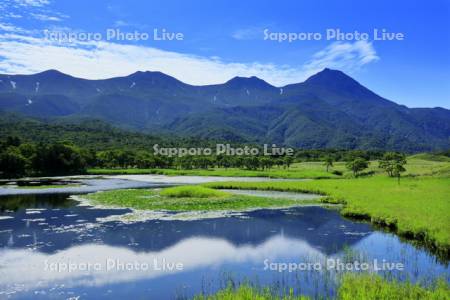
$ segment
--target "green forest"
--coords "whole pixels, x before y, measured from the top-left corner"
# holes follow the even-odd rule
[[[91,169],[109,169],[111,173],[116,169],[126,170],[156,169],[205,170],[213,168],[227,169],[231,168],[251,171],[277,169],[289,169],[293,163],[304,162],[323,162],[326,173],[311,177],[321,177],[339,176],[343,173],[338,170],[331,170],[334,162],[346,162],[347,169],[357,176],[371,173],[363,171],[369,167],[369,161],[383,159],[388,160],[404,160],[401,155],[396,158],[394,154],[386,151],[375,151],[340,149],[322,149],[312,150],[296,149],[293,156],[231,156],[223,155],[171,157],[159,155],[154,155],[152,147],[157,143],[169,147],[188,147],[211,146],[220,141],[170,136],[156,136],[115,128],[101,121],[89,120],[82,122],[49,122],[19,118],[13,115],[8,115],[1,119],[0,140],[0,176],[4,178],[15,178],[25,176],[39,176],[84,174]],[[402,169],[385,163],[380,165],[391,176],[400,174]],[[449,152],[441,152],[439,154],[449,157]],[[330,176],[325,175],[330,170]]]

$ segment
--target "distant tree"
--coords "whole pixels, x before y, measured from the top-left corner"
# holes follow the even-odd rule
[[[266,169],[268,170],[272,168],[274,164],[274,160],[271,158],[267,156],[263,156],[259,158],[259,165],[263,171],[264,170]]]
[[[32,163],[36,156],[37,152],[37,150],[36,145],[28,143],[23,143],[18,147],[17,148],[20,153],[26,160],[26,164],[25,169],[26,169],[25,173],[29,173],[30,174],[34,173]]]
[[[328,172],[330,167],[333,167],[333,163],[334,161],[333,157],[329,155],[329,156],[326,157],[324,161],[324,165],[326,166],[326,172]]]
[[[154,157],[155,163],[155,167],[158,168],[163,168],[176,167],[176,162],[175,158],[171,157],[163,156],[159,155],[155,155]]]
[[[110,150],[106,150],[108,151],[100,151],[96,153],[96,157],[97,165],[101,167],[105,167],[109,168],[114,167],[118,167],[118,163],[115,154],[115,152]]]
[[[227,169],[233,166],[233,160],[230,156],[226,156],[221,154],[217,156],[216,155],[215,160],[218,168],[223,168]]]
[[[121,168],[127,168],[133,165],[134,161],[134,153],[128,150],[116,150],[115,153],[117,162]]]
[[[193,156],[192,159],[193,167],[195,168],[204,169],[208,169],[209,167],[214,165],[213,159],[207,156]]]
[[[284,165],[284,156],[275,156],[271,158],[273,162],[273,166],[277,167],[278,168]]]
[[[230,156],[230,157],[232,161],[233,167],[238,168],[243,168],[245,165],[245,158],[241,156]]]
[[[178,168],[188,170],[192,169],[194,165],[193,162],[194,159],[193,156],[187,155],[185,156],[177,157],[175,160],[175,164]]]
[[[283,160],[283,164],[285,168],[289,169],[291,165],[294,161],[294,158],[292,156],[288,155],[286,156],[285,156]]]
[[[16,147],[10,147],[0,154],[0,173],[2,177],[7,178],[11,178],[20,177],[26,174],[26,170],[27,160],[20,152]]]
[[[405,167],[403,166],[407,163],[405,155],[399,153],[393,152],[386,152],[382,158],[379,163],[379,167],[387,172],[388,176],[391,177],[397,177],[398,181],[399,184],[400,182],[401,173],[402,173],[406,171]]]
[[[348,151],[345,156],[347,161],[352,161],[357,159],[358,158],[362,158],[367,161],[370,159],[370,156],[368,152],[361,150],[350,150],[352,151]]]
[[[353,160],[348,161],[346,164],[347,169],[348,169],[353,172],[353,174],[356,178],[359,174],[359,173],[368,167],[369,163],[366,159],[359,157],[358,157]]]
[[[251,170],[257,170],[260,166],[260,161],[258,157],[254,156],[249,156],[244,158],[244,165],[246,169]]]
[[[37,150],[35,145],[34,144],[24,143],[18,147],[18,150],[21,152],[19,153],[25,157],[25,158],[30,159],[35,155]]]
[[[393,173],[394,177],[397,177],[398,184],[400,184],[400,181],[401,173],[405,172],[407,170],[402,166],[407,163],[406,162],[406,160],[404,164],[403,164],[399,162],[395,164]]]
[[[92,167],[96,166],[97,161],[96,152],[92,149],[87,149],[83,148],[79,151],[83,159],[86,163],[88,166]]]
[[[139,168],[155,168],[156,164],[156,162],[154,156],[150,153],[146,151],[138,151],[135,156],[135,159],[134,164]]]
[[[38,146],[36,155],[33,161],[33,169],[40,173],[51,175],[84,173],[86,167],[86,163],[81,154],[79,149],[73,146],[60,143],[48,145],[47,147],[42,145]]]

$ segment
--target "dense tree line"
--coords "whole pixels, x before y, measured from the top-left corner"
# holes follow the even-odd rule
[[[296,148],[294,156],[228,156],[224,155],[214,156],[194,156],[172,157],[153,155],[152,148],[155,143],[167,147],[192,147],[215,148],[216,143],[223,143],[223,141],[208,140],[189,137],[181,137],[147,134],[119,129],[98,120],[58,121],[46,121],[26,118],[12,114],[0,113],[0,177],[11,177],[72,174],[82,174],[88,167],[111,168],[175,168],[179,169],[238,168],[252,170],[266,170],[276,167],[289,168],[292,163],[307,161],[324,162],[324,169],[342,176],[342,172],[333,169],[333,162],[345,161],[348,169],[356,176],[367,175],[364,171],[372,160],[379,160],[381,169],[385,170],[388,176],[399,178],[406,160],[403,154],[376,150],[326,149],[308,150]],[[435,153],[450,157],[450,151]],[[244,144],[230,143],[234,147],[242,147]],[[259,145],[245,144],[254,147]]]
[[[145,133],[133,131],[128,131],[120,128],[114,127],[102,121],[89,119],[83,120],[48,121],[38,120],[12,114],[0,113],[0,141],[6,139],[11,136],[18,136],[23,142],[32,143],[46,143],[50,144],[63,142],[75,145],[82,148],[88,148],[96,151],[121,149],[134,151],[141,150],[148,150],[152,148],[154,144],[164,145],[164,147],[214,147],[218,141],[188,137],[181,137],[170,135]]]
[[[171,157],[158,155],[154,155],[151,150],[123,148],[119,147],[114,149],[100,150],[93,147],[81,147],[71,142],[53,142],[49,143],[24,141],[15,136],[8,136],[0,141],[0,177],[7,178],[15,178],[25,176],[39,176],[77,174],[84,174],[89,167],[106,168],[168,168],[189,170],[193,169],[226,168],[237,168],[251,170],[269,170],[274,167],[281,167],[287,169],[295,162],[308,161],[323,161],[327,172],[333,167],[333,163],[337,161],[345,161],[347,167],[355,177],[363,175],[363,171],[369,166],[369,160],[380,160],[379,167],[385,170],[389,176],[400,178],[400,174],[406,170],[402,167],[407,161],[403,154],[388,152],[354,150],[350,151],[338,150],[297,150],[294,156],[231,156],[223,155]],[[336,175],[343,175],[340,171],[332,170]]]
[[[333,149],[318,149],[314,150],[297,150],[295,154],[296,161],[324,161],[331,160],[336,162],[341,161],[348,161],[353,160],[358,157],[367,160],[377,160],[382,158],[385,152],[380,150],[355,150]]]
[[[59,175],[83,173],[87,165],[84,151],[75,146],[61,143],[48,144],[38,143],[40,144],[25,143],[21,143],[20,139],[13,137],[8,137],[5,141],[1,143],[0,154],[0,176],[8,178],[25,176],[46,175]]]
[[[68,142],[40,143],[23,142],[17,137],[11,136],[0,142],[0,176],[6,178],[14,178],[24,176],[33,176],[79,174],[83,174],[88,167],[111,168],[167,168],[190,169],[206,169],[215,167],[228,168],[241,168],[251,170],[266,170],[275,166],[289,168],[295,159],[290,156],[282,157],[252,156],[192,156],[172,157],[156,155],[147,150],[130,150],[118,149],[98,151],[94,149],[81,148]]]
[[[39,143],[57,143],[63,141],[84,148],[92,149],[96,151],[121,149],[122,150],[138,151],[139,150],[147,151],[152,148],[154,144],[164,145],[164,147],[207,147],[214,148],[217,143],[224,143],[224,140],[203,139],[191,137],[183,137],[171,135],[157,134],[129,131],[112,126],[99,120],[88,119],[84,120],[75,120],[71,121],[67,120],[54,121],[33,119],[13,114],[0,113],[0,140],[4,140],[9,136],[19,136],[24,142]],[[332,157],[334,161],[347,161],[354,157],[361,157],[367,160],[376,160],[381,158],[385,151],[377,150],[329,149],[321,149],[311,150],[297,149],[295,152],[295,161],[323,161],[328,157]],[[233,146],[240,147],[244,143],[229,143]]]

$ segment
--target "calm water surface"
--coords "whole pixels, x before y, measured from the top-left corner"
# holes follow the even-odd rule
[[[396,236],[373,230],[369,224],[353,222],[342,218],[337,211],[318,207],[303,207],[280,210],[260,210],[247,213],[242,216],[192,221],[171,221],[151,220],[133,223],[115,222],[99,222],[102,217],[128,213],[127,209],[100,209],[84,206],[62,194],[21,195],[0,197],[0,298],[35,299],[64,299],[68,298],[93,299],[104,297],[121,299],[128,297],[155,299],[187,298],[199,293],[211,293],[232,281],[236,283],[249,280],[256,284],[272,286],[276,290],[295,286],[295,292],[316,296],[335,295],[336,271],[326,269],[277,272],[272,266],[283,266],[278,263],[314,263],[340,260],[344,262],[355,260],[372,264],[374,260],[404,264],[404,271],[379,271],[383,276],[401,279],[409,279],[426,283],[441,275],[449,279],[450,268],[425,252],[399,240]],[[178,263],[180,270],[174,268]]]

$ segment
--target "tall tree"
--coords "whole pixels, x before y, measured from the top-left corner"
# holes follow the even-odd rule
[[[291,155],[286,155],[283,160],[284,168],[285,168],[289,169],[291,165],[294,161],[294,157],[290,156]]]
[[[368,168],[369,162],[365,159],[361,157],[358,157],[354,159],[347,162],[346,165],[347,169],[351,170],[352,171],[354,176],[357,177],[360,173],[362,171],[367,168]]]
[[[326,167],[326,172],[328,172],[330,167],[333,167],[333,164],[334,160],[332,156],[327,156],[325,159],[324,164]]]
[[[393,152],[387,152],[389,153],[385,153],[381,160],[380,159],[379,166],[380,168],[385,170],[387,173],[389,177],[397,177],[398,181],[399,184],[400,182],[401,173],[405,172],[407,170],[403,167],[407,162],[405,155],[399,153]]]

